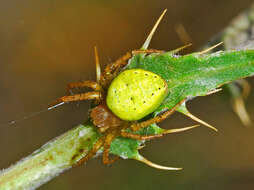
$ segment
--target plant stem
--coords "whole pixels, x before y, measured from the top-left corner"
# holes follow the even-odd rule
[[[72,167],[72,165],[82,157],[89,151],[93,144],[97,139],[99,135],[89,122],[83,125],[80,125],[51,141],[47,143],[27,157],[18,162],[14,165],[0,172],[0,190],[17,189],[34,189],[45,183],[59,174],[68,169]]]

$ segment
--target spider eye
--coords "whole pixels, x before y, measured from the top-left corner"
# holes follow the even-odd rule
[[[123,120],[132,121],[138,120],[153,112],[162,102],[167,94],[167,82],[158,75],[149,71],[141,69],[129,69],[131,70],[126,70],[119,74],[112,82],[109,87],[107,96],[106,101],[109,108],[113,113]]]

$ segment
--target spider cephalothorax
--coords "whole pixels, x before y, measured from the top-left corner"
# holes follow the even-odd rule
[[[198,125],[177,129],[169,129],[159,134],[149,135],[139,135],[133,132],[162,121],[175,112],[178,107],[186,100],[184,99],[181,101],[170,110],[166,110],[156,117],[140,122],[141,119],[153,112],[162,103],[168,92],[168,87],[166,81],[158,75],[149,71],[138,69],[123,69],[134,54],[139,54],[160,53],[163,51],[151,49],[147,50],[147,47],[155,30],[165,11],[158,20],[143,46],[143,50],[136,50],[127,53],[122,57],[116,61],[106,66],[105,70],[101,74],[97,50],[95,47],[96,72],[97,76],[97,81],[87,81],[74,83],[70,83],[67,87],[67,95],[58,99],[52,104],[49,106],[55,106],[66,102],[86,100],[95,100],[95,107],[90,110],[90,118],[94,125],[102,135],[94,144],[91,150],[82,159],[78,161],[76,165],[79,165],[92,157],[103,147],[103,160],[104,164],[109,164],[116,160],[118,157],[111,159],[109,157],[109,153],[111,142],[118,136],[140,140],[149,140],[155,138],[161,137],[165,134],[183,131],[196,127]],[[71,89],[80,87],[87,87],[92,89],[95,91],[74,95],[70,95]],[[179,169],[177,168],[162,167],[148,161],[146,162],[152,166],[163,169]]]

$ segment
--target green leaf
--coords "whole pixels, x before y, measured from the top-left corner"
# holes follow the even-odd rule
[[[225,84],[238,79],[250,76],[254,74],[254,50],[243,50],[241,51],[222,51],[207,55],[202,55],[198,53],[194,53],[183,56],[176,55],[171,52],[160,54],[153,54],[146,56],[140,54],[133,57],[127,69],[139,68],[153,72],[161,76],[168,84],[169,92],[164,101],[155,112],[155,116],[166,108],[169,109],[175,106],[177,103],[185,98],[190,98],[198,96],[204,96],[213,90]],[[142,142],[136,140],[123,138],[117,138],[111,145],[111,152],[124,158],[135,158],[138,154],[138,149]],[[136,133],[144,135],[158,134],[164,131],[156,125],[152,125]],[[184,104],[178,108],[178,111],[186,115],[190,114]]]
[[[130,158],[135,158],[138,154],[138,148],[141,143],[142,142],[132,139],[125,138],[121,137],[117,137],[111,144],[110,151],[111,153],[119,156],[125,159]]]
[[[202,55],[199,53],[194,53],[183,56],[176,55],[171,52],[160,54],[152,54],[147,56],[139,55],[134,56],[127,67],[128,69],[135,68],[141,68],[156,73],[166,80],[168,85],[169,91],[167,96],[164,101],[155,112],[157,114],[165,109],[169,109],[175,106],[177,103],[185,98],[190,98],[198,96],[204,96],[213,90],[225,84],[238,79],[254,75],[254,50],[243,50],[241,51],[222,51],[206,55]]]
[[[129,158],[133,159],[139,157],[138,149],[139,149],[142,142],[137,140],[120,137],[117,137],[111,144],[110,151],[111,153],[119,156],[125,159]],[[163,130],[155,124],[153,124],[139,131],[135,132],[136,134],[145,135],[158,134],[163,132]],[[130,129],[129,132],[131,132]]]

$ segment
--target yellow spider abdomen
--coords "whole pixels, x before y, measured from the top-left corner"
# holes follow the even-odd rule
[[[126,70],[119,74],[112,82],[109,87],[106,100],[107,105],[112,112],[117,116],[123,120],[132,121],[138,120],[153,112],[162,102],[167,94],[167,82],[158,75],[149,71],[141,69],[129,69],[131,70]]]

